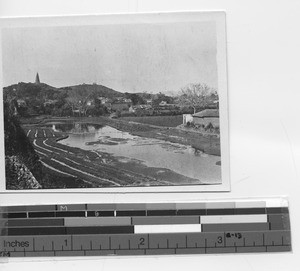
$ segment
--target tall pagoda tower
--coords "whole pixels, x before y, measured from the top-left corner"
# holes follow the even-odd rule
[[[36,75],[35,84],[40,84],[39,74],[37,73]]]

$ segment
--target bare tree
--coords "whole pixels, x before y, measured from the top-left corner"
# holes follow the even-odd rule
[[[80,91],[74,90],[68,92],[68,96],[66,99],[66,101],[72,109],[73,115],[76,110],[79,112],[79,115],[80,117],[82,113],[85,117],[88,107],[88,100],[95,94],[93,93],[89,93],[89,94],[85,91]]]
[[[193,108],[194,109],[194,113],[196,113],[197,108],[205,107],[207,104],[209,95],[215,91],[216,90],[212,88],[205,84],[201,83],[196,83],[198,84],[190,84],[181,89],[179,97],[179,104],[183,106],[188,106]]]
[[[73,91],[69,92],[68,93],[68,97],[65,99],[68,105],[71,107],[73,115],[74,117],[74,112],[78,109],[79,105],[80,97]]]

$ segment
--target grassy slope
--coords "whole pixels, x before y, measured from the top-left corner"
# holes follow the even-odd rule
[[[175,127],[181,124],[182,124],[182,115],[177,115],[173,116],[156,116],[136,117],[126,117],[120,118],[123,120],[130,121],[134,122],[147,124],[165,127]]]
[[[116,91],[112,89],[101,85],[93,84],[80,84],[82,85],[78,85],[67,87],[66,88],[76,92],[83,93],[88,96],[90,94],[95,93],[99,96],[108,97],[108,98],[119,97],[124,96],[124,94],[120,92]]]

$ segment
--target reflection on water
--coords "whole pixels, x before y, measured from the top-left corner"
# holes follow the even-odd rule
[[[103,127],[100,125],[93,125],[85,123],[65,123],[63,124],[52,124],[52,129],[57,132],[63,132],[76,134],[95,133],[99,129]]]
[[[95,125],[83,123],[77,123],[73,124],[54,124],[52,130],[69,133],[69,137],[59,142],[59,143],[87,150],[93,150],[106,152],[114,155],[119,158],[120,163],[129,159],[139,160],[149,167],[165,168],[188,177],[198,179],[204,182],[220,182],[221,178],[221,167],[215,164],[220,160],[220,157],[213,156],[205,154],[200,151],[188,146],[156,139],[135,136],[108,126]]]

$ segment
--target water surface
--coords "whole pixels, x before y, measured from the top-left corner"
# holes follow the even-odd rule
[[[125,163],[132,159],[137,160],[149,167],[161,168],[161,170],[168,169],[185,176],[192,178],[198,179],[202,182],[215,183],[221,183],[221,167],[215,164],[219,161],[221,157],[205,154],[189,146],[179,144],[151,138],[146,138],[133,135],[127,132],[120,131],[109,126],[105,126],[79,123],[73,124],[53,124],[51,128],[55,131],[59,131],[68,133],[69,137],[58,142],[59,143],[83,149],[109,153],[115,156],[121,162]]]

